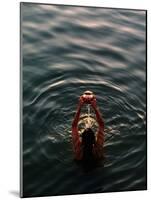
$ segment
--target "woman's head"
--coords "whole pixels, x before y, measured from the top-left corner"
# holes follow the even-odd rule
[[[95,142],[95,134],[92,130],[91,128],[88,128],[84,130],[82,134],[82,142],[83,146],[88,147],[92,147]]]
[[[87,161],[91,161],[93,157],[93,145],[95,142],[95,135],[91,128],[88,128],[84,130],[82,134],[82,138],[83,154],[83,160],[87,162]]]

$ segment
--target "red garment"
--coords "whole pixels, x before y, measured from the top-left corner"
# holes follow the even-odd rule
[[[75,155],[75,159],[78,160],[82,160],[83,156],[82,142],[80,141],[80,137],[78,131],[78,124],[80,117],[80,115],[81,107],[79,103],[75,117],[72,124],[72,136],[73,148]],[[99,127],[97,134],[97,138],[94,145],[93,146],[93,154],[96,159],[100,159],[98,158],[102,157],[102,152],[104,141],[104,122],[100,113],[97,107],[92,108],[94,109],[96,116],[96,117]]]

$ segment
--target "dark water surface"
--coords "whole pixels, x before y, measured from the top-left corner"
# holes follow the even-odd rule
[[[146,43],[146,11],[82,7],[57,6],[23,3],[21,7],[22,29],[22,52],[23,62],[22,66],[23,76],[23,188],[24,196],[37,196],[104,192],[146,189]],[[93,170],[85,171],[82,166],[78,164],[73,160],[73,156],[71,140],[71,123],[73,119],[79,96],[86,90],[91,90],[96,94],[98,105],[100,108],[105,122],[105,126],[107,130],[105,136],[105,155],[104,166],[97,166]]]

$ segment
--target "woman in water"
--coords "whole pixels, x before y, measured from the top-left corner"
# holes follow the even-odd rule
[[[86,91],[80,98],[76,114],[72,124],[72,134],[73,148],[75,155],[75,159],[78,160],[84,160],[89,161],[93,159],[97,160],[103,157],[103,153],[104,135],[104,122],[101,115],[99,111],[96,103],[96,99],[91,91]],[[86,128],[82,133],[82,141],[80,140],[80,136],[78,130],[78,123],[80,119],[80,114],[82,106],[87,103],[90,104],[92,107],[95,113],[98,125],[98,130],[96,134],[97,135],[95,138],[95,134],[91,128],[91,127]]]

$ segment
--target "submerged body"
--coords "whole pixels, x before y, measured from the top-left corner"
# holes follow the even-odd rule
[[[93,159],[97,160],[101,158],[103,155],[104,134],[104,122],[98,108],[96,104],[96,100],[97,99],[93,98],[88,101],[84,101],[86,100],[81,97],[80,98],[76,114],[72,124],[72,136],[73,148],[76,160],[89,160]],[[82,106],[86,103],[89,103],[92,107],[95,113],[98,125],[98,128],[97,133],[96,133],[94,133],[90,127],[85,129],[82,134],[82,140],[81,142],[80,137],[78,129],[78,123],[80,119],[80,114]],[[96,134],[96,138],[95,135],[95,134]]]

